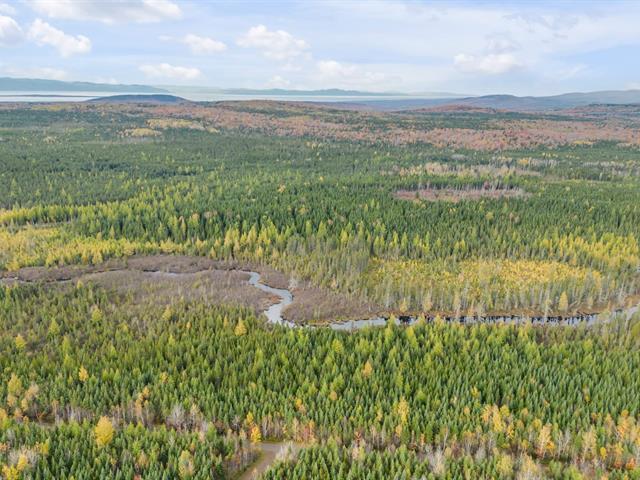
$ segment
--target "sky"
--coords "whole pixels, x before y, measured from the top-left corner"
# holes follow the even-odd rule
[[[490,94],[543,95],[577,91],[640,88],[640,0],[580,1],[486,1],[334,0],[249,1],[113,0],[0,0],[0,76],[158,85],[194,85],[229,88],[352,89],[380,92],[452,92],[460,94]]]

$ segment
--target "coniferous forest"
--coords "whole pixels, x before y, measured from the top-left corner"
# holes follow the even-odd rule
[[[588,107],[548,114],[452,109],[387,113],[345,110],[299,103],[253,101],[164,105],[126,104],[0,104],[0,478],[5,479],[238,479],[259,475],[261,479],[640,479],[640,166],[640,125],[628,107]],[[253,470],[266,457],[268,469]]]

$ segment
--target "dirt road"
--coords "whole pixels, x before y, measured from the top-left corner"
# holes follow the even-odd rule
[[[258,448],[262,452],[257,462],[247,469],[237,480],[256,480],[273,465],[281,452],[286,452],[290,447],[291,451],[291,454],[295,455],[303,446],[289,442],[278,442],[276,443],[266,442],[260,444]]]

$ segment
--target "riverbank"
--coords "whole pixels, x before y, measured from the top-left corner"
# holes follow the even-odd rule
[[[563,315],[556,313],[542,314],[534,312],[490,313],[484,316],[455,316],[447,313],[411,314],[382,313],[373,305],[355,302],[332,292],[325,291],[307,284],[295,285],[285,274],[267,266],[236,262],[224,262],[201,257],[178,255],[142,255],[119,259],[111,259],[97,265],[50,267],[26,267],[13,272],[0,272],[0,285],[39,283],[68,286],[78,282],[92,283],[122,295],[132,296],[135,304],[150,300],[164,305],[180,300],[202,301],[208,304],[228,303],[247,306],[264,315],[268,323],[290,327],[328,327],[335,330],[350,331],[368,327],[384,327],[392,317],[398,325],[411,325],[420,320],[433,321],[438,317],[444,321],[464,323],[558,325],[590,325],[609,318],[614,314],[630,317],[639,311],[640,296],[628,298],[626,307],[590,312],[578,312]],[[337,321],[317,320],[331,318]]]

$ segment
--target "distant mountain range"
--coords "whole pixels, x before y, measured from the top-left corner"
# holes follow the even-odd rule
[[[72,82],[55,80],[0,77],[0,91],[33,93],[40,92],[68,92],[141,93],[159,93],[181,95],[197,94],[195,95],[232,95],[253,97],[257,96],[276,97],[298,96],[321,97],[409,97],[432,98],[459,98],[463,95],[446,92],[431,92],[416,94],[411,94],[395,92],[370,92],[355,90],[345,90],[336,88],[315,90],[273,89],[219,88],[213,87],[160,85],[162,86],[113,84],[85,82]]]
[[[168,86],[163,85],[159,87],[174,93],[185,94],[199,94],[251,96],[305,96],[326,97],[336,96],[357,97],[361,96],[372,97],[403,97],[408,95],[404,93],[392,92],[369,92],[354,90],[346,90],[333,88],[329,89],[309,90],[301,90],[274,88],[270,89],[227,88],[188,86]]]
[[[417,93],[391,92],[376,92],[353,90],[347,90],[335,88],[310,90],[284,89],[280,88],[264,89],[232,88],[199,87],[195,86],[180,86],[162,85],[158,87],[176,94],[188,95],[189,94],[212,94],[246,96],[303,97],[368,97],[433,98],[458,98],[470,96],[446,92],[429,92]]]
[[[472,96],[443,92],[428,92],[417,94],[390,92],[368,92],[356,90],[329,89],[313,90],[220,88],[208,87],[196,87],[132,85],[80,82],[70,82],[55,80],[0,77],[0,92],[23,92],[34,96],[42,92],[55,92],[68,93],[93,92],[139,94],[169,94],[188,98],[208,100],[218,100],[225,95],[244,96],[248,99],[278,97],[309,97],[317,102],[339,108],[391,111],[428,109],[446,111],[448,107],[482,108],[517,111],[549,111],[580,107],[595,104],[640,104],[640,90],[581,92],[550,96],[532,96],[496,95]],[[112,101],[138,101],[138,98],[119,98]],[[165,103],[175,100],[158,98],[150,101]],[[177,101],[187,101],[180,97]],[[341,97],[345,98],[341,101],[336,99]]]
[[[523,111],[539,111],[572,108],[596,104],[633,104],[640,103],[640,90],[628,90],[626,91],[602,91],[582,93],[570,93],[558,95],[537,97],[529,96],[522,97],[509,95],[492,95],[460,99],[450,102],[460,105],[488,108]]]
[[[168,91],[160,88],[144,85],[130,85],[101,83],[81,82],[71,82],[55,80],[1,77],[0,78],[0,91],[9,92],[112,92],[116,93],[120,92],[135,93],[168,93]]]
[[[570,93],[558,95],[536,97],[532,96],[492,95],[459,98],[433,99],[393,99],[358,101],[352,101],[343,105],[346,108],[359,109],[369,109],[387,111],[416,110],[435,110],[444,111],[443,108],[448,106],[452,107],[456,106],[528,112],[541,112],[580,107],[597,104],[640,104],[640,90],[628,90],[626,91],[604,91],[580,93]]]

